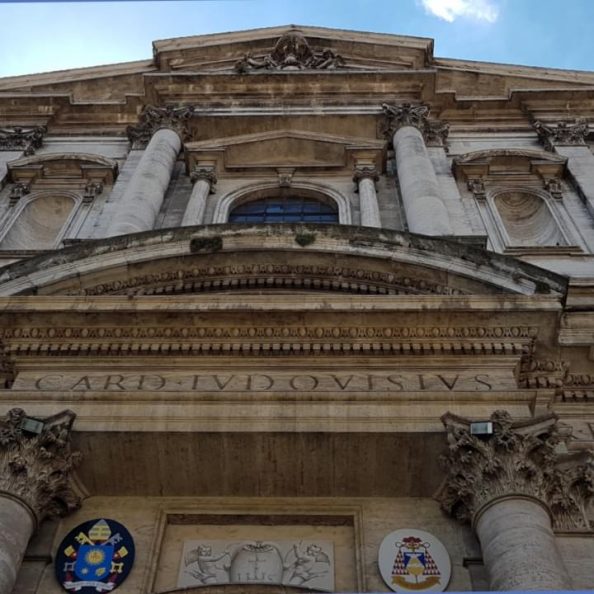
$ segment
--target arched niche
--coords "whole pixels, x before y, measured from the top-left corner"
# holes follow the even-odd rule
[[[15,212],[7,223],[6,230],[0,240],[0,250],[42,250],[53,249],[57,247],[74,212],[78,202],[77,197],[65,192],[39,192],[22,199]]]
[[[564,234],[545,199],[535,192],[524,190],[499,191],[493,198],[495,208],[503,224],[510,246],[566,246],[568,242]]]
[[[277,197],[281,199],[288,199],[292,196],[299,197],[307,200],[316,201],[322,204],[330,206],[337,214],[337,223],[351,225],[351,208],[347,198],[333,189],[319,184],[301,182],[294,183],[289,187],[281,187],[277,184],[256,184],[245,187],[230,193],[225,196],[218,202],[213,215],[213,223],[227,223],[231,212],[237,208],[248,203]]]

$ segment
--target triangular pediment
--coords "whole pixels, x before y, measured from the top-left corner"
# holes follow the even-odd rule
[[[288,167],[311,168],[342,168],[349,167],[349,173],[356,162],[363,162],[367,165],[381,168],[386,143],[382,140],[372,140],[359,138],[343,137],[306,131],[285,129],[235,136],[209,141],[187,143],[186,150],[190,169],[194,164],[216,164],[219,170],[230,170],[248,168],[269,168]]]
[[[245,72],[277,72],[297,70],[330,70],[337,69],[360,70],[416,70],[426,68],[432,60],[433,43],[431,39],[348,31],[315,27],[288,26],[257,29],[231,33],[197,36],[157,41],[153,43],[155,62],[161,72],[187,71],[202,72],[224,72],[238,70],[241,61],[247,57],[254,63],[246,65]],[[284,61],[287,53],[294,51],[296,46],[296,62]],[[300,59],[299,50],[304,50],[311,59]]]

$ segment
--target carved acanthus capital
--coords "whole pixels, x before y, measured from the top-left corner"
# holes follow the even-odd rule
[[[210,193],[215,193],[215,186],[217,182],[217,178],[215,170],[213,167],[204,167],[196,166],[192,171],[190,175],[191,182],[194,183],[200,180],[207,181],[210,185]]]
[[[354,172],[353,179],[356,185],[356,191],[358,191],[358,185],[361,180],[366,179],[371,179],[375,184],[379,179],[379,174],[378,170],[374,167],[357,167]]]
[[[47,130],[45,126],[26,127],[15,126],[0,128],[0,151],[23,151],[25,156],[29,156],[34,154],[36,149],[42,147],[43,136]]]
[[[430,120],[429,117],[430,110],[429,106],[422,104],[403,103],[398,105],[391,105],[383,103],[382,108],[385,118],[383,128],[383,132],[385,136],[391,139],[394,133],[403,126],[411,126],[417,128],[423,136],[427,145],[434,146],[442,146],[447,148],[447,140],[449,133],[449,124],[438,120]]]
[[[535,121],[533,124],[534,128],[538,135],[546,150],[553,151],[555,146],[585,145],[585,140],[589,132],[588,122],[583,119],[577,119],[573,122],[560,122],[556,124],[546,124],[540,121]]]
[[[147,106],[140,116],[138,125],[134,126],[128,126],[126,131],[133,148],[145,148],[148,143],[155,132],[164,128],[171,129],[177,132],[183,140],[187,134],[187,121],[191,118],[194,111],[194,106],[183,106],[179,107],[169,106],[161,107]]]
[[[27,416],[23,410],[17,408],[9,411],[0,421],[0,493],[5,493],[21,501],[28,506],[39,523],[45,518],[63,516],[80,507],[80,499],[75,493],[70,483],[70,474],[80,460],[80,453],[70,451],[70,433],[75,416],[72,411],[66,411],[45,419],[33,419]]]
[[[555,528],[562,530],[589,529],[588,507],[594,498],[594,464],[591,452],[584,451],[573,454],[563,454],[564,445],[569,438],[569,432],[557,422],[557,417],[553,414],[525,421],[514,422],[506,411],[496,411],[491,416],[492,434],[475,435],[471,433],[470,421],[449,413],[441,417],[447,431],[449,448],[442,460],[448,474],[436,497],[445,511],[463,521],[472,521],[485,506],[502,497],[526,497],[538,500],[550,510]]]
[[[304,36],[300,31],[293,30],[284,34],[278,39],[272,52],[260,58],[253,57],[248,54],[235,64],[235,70],[239,73],[243,74],[253,70],[304,70],[308,69],[319,70],[327,70],[341,68],[345,65],[344,59],[329,48],[318,51],[313,50]]]

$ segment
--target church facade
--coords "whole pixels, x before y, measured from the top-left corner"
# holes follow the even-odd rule
[[[0,79],[0,594],[57,594],[61,592],[188,593],[400,592],[594,588],[594,93],[594,74],[436,58],[431,39],[290,26],[153,42],[152,60]]]

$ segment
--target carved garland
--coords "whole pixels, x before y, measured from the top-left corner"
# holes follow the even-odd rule
[[[447,430],[449,449],[441,461],[449,473],[437,496],[444,511],[463,521],[472,521],[484,506],[501,496],[524,496],[537,499],[546,505],[551,512],[554,528],[561,530],[588,530],[592,528],[588,515],[588,507],[594,498],[594,460],[592,453],[583,451],[575,454],[559,454],[558,446],[569,439],[569,432],[559,425],[554,414],[524,422],[514,423],[507,411],[496,411],[490,417],[494,433],[480,437],[471,434],[469,420],[448,413],[441,418]]]
[[[42,421],[44,427],[39,434],[31,433],[24,429],[25,412],[21,409],[11,409],[4,418],[0,418],[0,490],[11,495],[27,504],[40,523],[44,518],[64,516],[80,507],[80,499],[74,492],[69,481],[70,474],[81,459],[81,454],[71,451],[70,442],[70,433],[75,416],[71,411],[65,411]]]

